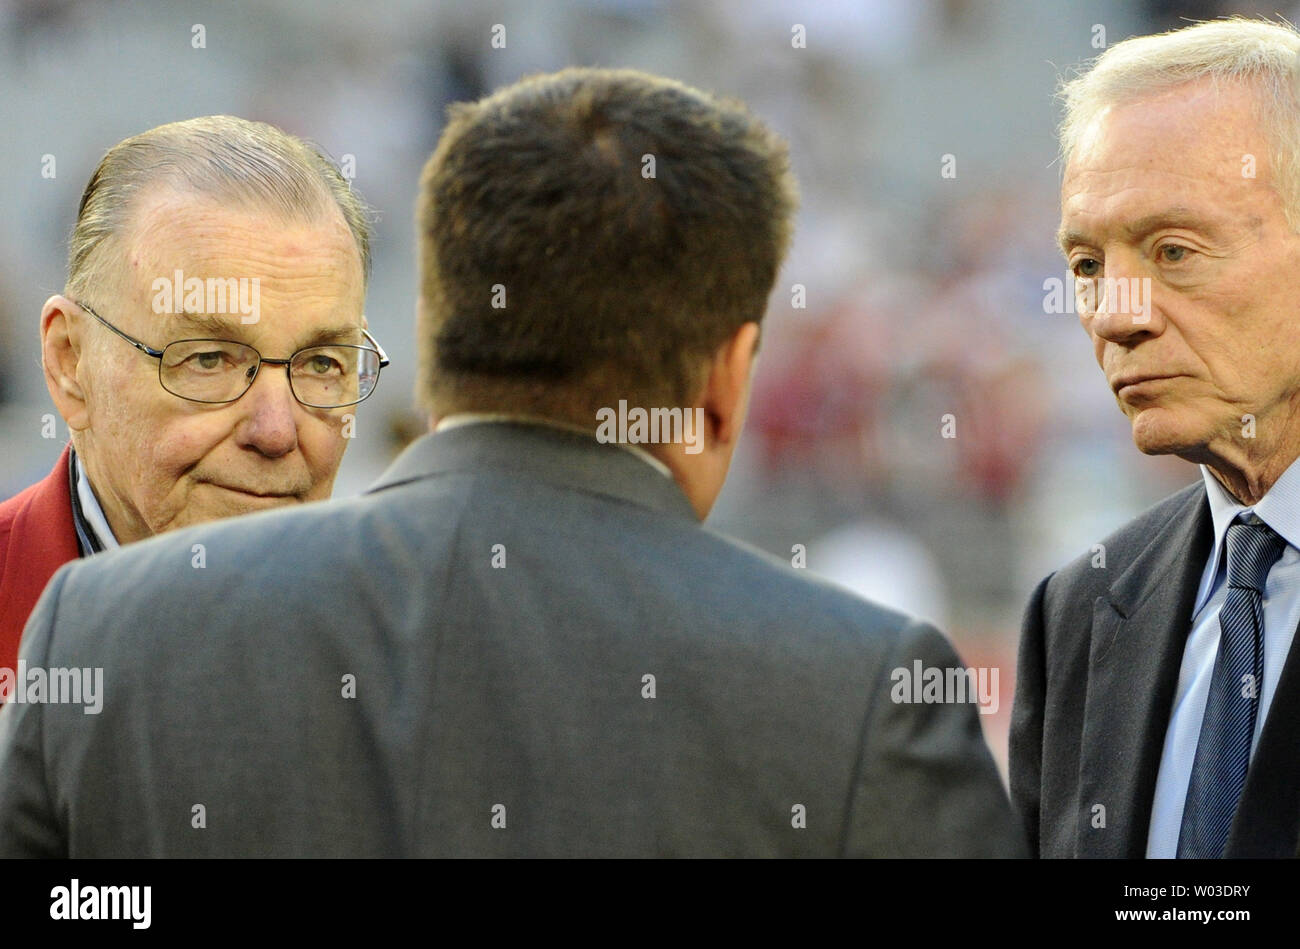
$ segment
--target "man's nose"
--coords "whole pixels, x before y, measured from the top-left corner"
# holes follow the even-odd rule
[[[1091,289],[1095,299],[1091,329],[1099,337],[1108,341],[1130,345],[1160,334],[1163,329],[1163,316],[1153,298],[1155,283],[1134,255],[1120,252],[1107,255],[1103,277],[1096,279]]]
[[[245,415],[236,434],[242,446],[253,448],[267,457],[276,458],[293,451],[297,444],[296,401],[291,390],[284,366],[263,364],[260,368],[252,385],[240,400]]]

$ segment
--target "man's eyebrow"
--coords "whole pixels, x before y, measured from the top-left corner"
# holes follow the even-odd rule
[[[201,313],[181,312],[166,317],[180,325],[180,329],[187,332],[191,331],[203,333],[215,338],[226,338],[238,333],[238,324],[219,316]]]
[[[1164,227],[1179,227],[1202,232],[1211,238],[1218,238],[1222,232],[1222,225],[1201,213],[1186,207],[1174,207],[1139,218],[1124,225],[1123,230],[1129,240],[1136,240]],[[1080,244],[1094,244],[1094,239],[1080,231],[1068,230],[1063,226],[1057,233],[1058,243],[1063,253],[1067,253],[1070,247]],[[1259,227],[1260,222],[1257,218],[1247,222],[1247,226]]]
[[[362,342],[362,327],[356,323],[348,325],[321,329],[312,332],[302,346],[344,342]]]
[[[202,333],[204,338],[225,339],[242,342],[246,337],[246,328],[241,324],[216,315],[184,312],[169,317],[178,323],[182,332]],[[356,323],[312,330],[296,348],[300,349],[316,345],[345,342],[362,343],[362,327]]]

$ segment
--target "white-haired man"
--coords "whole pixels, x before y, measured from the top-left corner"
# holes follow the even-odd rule
[[[271,126],[226,116],[212,116],[164,125],[119,143],[106,153],[85,189],[72,235],[65,291],[46,300],[40,320],[42,358],[48,391],[71,432],[71,440],[49,477],[0,505],[0,669],[14,669],[22,627],[48,580],[63,562],[201,521],[328,497],[346,446],[345,414],[372,391],[385,357],[366,332],[363,310],[370,241],[366,209],[336,168],[310,145]]]
[[[1026,613],[1011,738],[1011,789],[1037,851],[1044,856],[1191,857],[1296,856],[1300,815],[1300,657],[1292,645],[1300,614],[1300,337],[1295,304],[1300,297],[1300,217],[1297,213],[1300,130],[1300,35],[1287,26],[1235,18],[1119,43],[1065,88],[1061,246],[1078,283],[1079,317],[1140,451],[1175,455],[1200,466],[1200,479],[1102,541],[1105,557],[1083,556],[1040,583]]]

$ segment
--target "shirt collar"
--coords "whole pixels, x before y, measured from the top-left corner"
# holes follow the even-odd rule
[[[505,413],[467,413],[455,413],[442,419],[435,426],[435,432],[471,424],[498,423],[518,423],[542,425],[583,434],[596,438],[593,432],[580,426],[535,416]],[[638,446],[619,442],[615,442],[619,447],[628,451],[652,467],[666,478],[673,480],[672,472],[662,461]]]
[[[1214,531],[1214,544],[1211,555],[1213,563],[1219,564],[1225,543],[1227,528],[1241,515],[1252,512],[1291,546],[1300,549],[1300,458],[1290,465],[1259,502],[1252,506],[1243,505],[1224,488],[1205,465],[1200,466],[1206,487]]]
[[[93,534],[93,539],[99,543],[90,545],[94,552],[120,547],[111,529],[101,506],[90,484],[84,468],[80,463],[77,454],[73,450],[70,460],[73,470],[78,504],[74,506],[74,515],[79,514],[78,523],[79,532],[84,531]]]

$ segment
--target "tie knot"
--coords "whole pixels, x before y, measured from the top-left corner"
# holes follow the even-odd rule
[[[1252,589],[1262,593],[1268,571],[1280,556],[1287,542],[1260,520],[1256,519],[1252,523],[1235,522],[1228,527],[1226,538],[1228,558],[1228,586]]]

